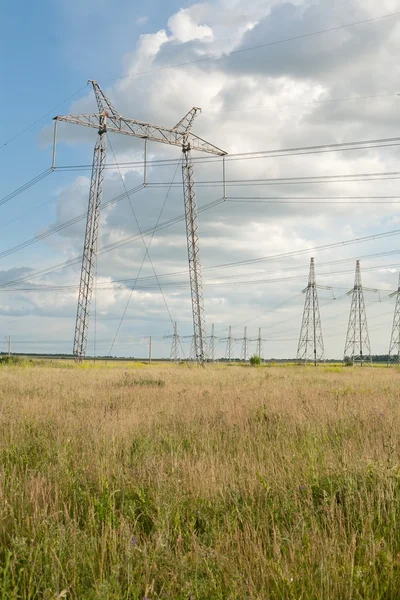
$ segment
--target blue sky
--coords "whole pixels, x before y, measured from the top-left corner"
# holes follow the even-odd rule
[[[230,51],[278,39],[396,11],[396,1],[384,0],[378,8],[372,0],[319,1],[241,0],[212,0],[207,3],[181,2],[76,2],[9,3],[3,10],[2,54],[0,107],[2,118],[0,146],[77,90],[83,91],[1,149],[1,198],[47,168],[51,161],[49,130],[54,115],[89,109],[90,88],[82,89],[90,77],[103,82],[112,100],[125,115],[173,125],[193,105],[201,104],[203,111],[193,130],[230,153],[299,145],[393,136],[397,126],[399,68],[395,60],[399,19],[395,17],[307,40],[200,64],[137,77],[135,73]],[[339,207],[272,207],[253,204],[227,203],[201,216],[202,254],[204,267],[313,246],[398,227],[397,206]],[[223,336],[229,324],[237,325],[235,335],[240,336],[242,323],[250,318],[253,338],[261,325],[271,340],[265,352],[270,356],[295,355],[296,342],[278,343],[275,323],[290,322],[290,336],[282,326],[281,332],[291,340],[298,336],[303,297],[274,313],[273,309],[300,292],[306,283],[309,255],[292,264],[303,267],[304,280],[285,285],[215,286],[217,280],[205,275],[207,313]],[[86,210],[89,173],[55,173],[0,208],[0,252]],[[0,316],[5,334],[11,333],[15,340],[36,339],[28,349],[71,350],[74,321],[74,293],[25,294],[21,292],[0,296]],[[232,163],[230,177],[257,177],[395,170],[400,164],[400,154],[395,147],[362,153],[297,159]],[[120,353],[141,353],[145,335],[158,337],[154,354],[167,355],[170,342],[160,339],[171,332],[171,321],[157,290],[134,294],[121,333]],[[3,280],[10,268],[41,269],[75,257],[81,253],[83,222],[28,248],[0,259]],[[233,189],[231,195],[306,194],[394,194],[397,189],[397,181],[330,186]],[[151,254],[158,274],[186,269],[184,226],[180,223],[155,237]],[[137,274],[143,250],[140,240],[127,248],[99,257],[99,275],[103,283]],[[73,128],[61,130],[57,164],[90,164],[93,137]],[[130,290],[105,292],[98,316],[98,337],[109,345]],[[123,201],[103,214],[101,244],[106,245],[136,232],[128,204]],[[344,342],[347,301],[339,311],[329,292],[322,292],[326,322],[341,331],[336,340],[327,338],[328,355],[340,356]],[[134,198],[142,229],[155,223],[167,190],[150,190]],[[191,334],[189,290],[165,292],[172,319],[180,321],[183,335]],[[375,349],[384,353],[390,328],[390,300],[385,311],[372,295],[368,309],[383,329],[371,327]],[[386,257],[364,266],[389,265],[380,271],[365,272],[366,285],[391,289],[397,284],[396,258]],[[141,160],[142,145],[111,138],[118,161]],[[70,284],[79,279],[76,267],[31,281],[48,285]],[[162,218],[178,216],[183,210],[180,187],[173,190]],[[104,200],[124,191],[118,172],[108,172]],[[359,256],[396,248],[397,238],[359,247]],[[318,105],[318,100],[385,94],[386,98]],[[355,247],[315,258],[321,261],[357,256]],[[198,188],[200,206],[219,196],[216,189]],[[219,166],[197,169],[196,179],[220,177]],[[174,168],[150,172],[153,181],[171,181]],[[338,288],[353,285],[351,273],[330,277]],[[125,184],[131,188],[142,180],[139,171],[124,172]],[[152,146],[152,158],[180,156]],[[288,263],[276,263],[276,278],[288,273]],[[243,268],[219,273],[220,277],[243,274]],[[153,275],[147,262],[141,275]]]

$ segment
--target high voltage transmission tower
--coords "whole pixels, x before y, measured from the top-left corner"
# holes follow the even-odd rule
[[[322,333],[321,321],[318,302],[317,287],[315,276],[315,271],[314,258],[311,258],[310,263],[309,277],[307,286],[302,292],[306,294],[302,322],[297,353],[297,360],[305,363],[312,362],[316,366],[318,362],[324,361],[324,347]]]
[[[228,337],[226,338],[221,338],[221,341],[226,341],[226,359],[229,363],[230,362],[232,361],[233,353],[233,343],[234,339],[232,337],[232,328],[233,327],[229,326],[228,333]]]
[[[248,343],[249,341],[247,335],[247,327],[244,327],[244,333],[243,338],[238,339],[235,341],[242,341],[241,358],[242,361],[247,362],[248,356]]]
[[[398,289],[394,293],[390,294],[390,297],[396,296],[396,300],[393,321],[390,343],[388,357],[388,365],[395,363],[400,364],[400,274],[399,276]]]
[[[344,352],[344,359],[350,358],[353,364],[358,362],[362,366],[364,362],[372,362],[369,336],[368,331],[363,289],[371,291],[378,291],[368,288],[363,288],[361,280],[360,265],[360,261],[356,260],[355,280],[353,289],[348,292],[352,297],[346,341]]]
[[[164,339],[171,338],[172,338],[171,350],[170,355],[170,360],[174,362],[178,362],[179,356],[179,352],[180,338],[178,334],[177,322],[174,322],[173,327],[173,333],[172,335],[164,336]]]
[[[200,109],[196,107],[192,108],[172,129],[123,117],[118,113],[96,81],[91,81],[98,108],[98,114],[80,114],[54,117],[55,125],[54,140],[56,140],[56,122],[61,121],[97,129],[98,135],[94,151],[85,238],[82,263],[73,351],[76,360],[82,360],[86,353],[91,300],[97,252],[97,245],[104,177],[104,169],[106,162],[107,132],[116,133],[175,146],[181,147],[183,152],[182,170],[188,257],[193,319],[195,358],[202,363],[206,358],[206,333],[199,245],[198,214],[191,151],[195,150],[222,157],[226,155],[224,151],[191,133],[191,126]]]
[[[267,340],[262,338],[261,332],[261,328],[259,328],[259,332],[257,340],[256,354],[260,359],[262,363],[263,361],[263,345],[262,343]]]
[[[211,331],[209,347],[209,359],[213,362],[215,362],[215,342],[216,338],[215,333],[215,329],[214,324],[212,324]]]

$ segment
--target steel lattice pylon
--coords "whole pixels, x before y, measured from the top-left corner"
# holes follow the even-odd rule
[[[89,197],[88,210],[83,252],[77,309],[73,351],[76,360],[81,361],[86,353],[91,302],[97,254],[97,246],[104,178],[104,170],[106,159],[106,129],[104,125],[103,130],[99,130],[99,136],[95,145]]]
[[[344,352],[344,359],[349,358],[353,363],[360,363],[361,365],[365,362],[371,363],[372,362],[370,345],[362,284],[361,280],[360,261],[357,259],[356,264],[354,287],[349,293],[352,297],[346,341]]]
[[[182,169],[184,196],[185,215],[189,268],[194,336],[193,341],[195,359],[202,363],[207,359],[206,332],[202,279],[200,257],[199,238],[197,204],[194,183],[193,168],[193,164],[191,160],[190,145],[186,142],[183,147],[183,160]]]
[[[74,347],[75,359],[81,360],[86,351],[88,329],[96,252],[103,183],[103,172],[106,154],[105,131],[139,138],[145,141],[152,141],[182,148],[184,157],[183,162],[183,180],[187,239],[194,333],[195,359],[202,363],[207,359],[206,336],[199,243],[198,217],[191,154],[191,150],[198,151],[218,156],[224,157],[226,152],[195,135],[190,130],[194,120],[200,109],[194,106],[174,127],[169,128],[123,117],[115,109],[97,82],[91,80],[99,111],[93,114],[79,114],[55,117],[55,125],[54,140],[56,140],[56,122],[60,121],[97,129],[99,134],[99,140],[96,144],[89,201],[88,215],[82,266],[81,285],[79,296]],[[53,163],[55,154],[54,142]]]
[[[215,362],[215,342],[216,338],[215,333],[215,329],[214,324],[212,324],[211,331],[209,349],[209,357],[212,362]]]
[[[321,321],[318,302],[317,287],[315,276],[315,271],[314,258],[311,258],[309,276],[307,288],[302,292],[306,294],[302,322],[297,353],[297,360],[304,363],[311,362],[316,366],[318,362],[324,362],[324,347],[322,333]]]
[[[179,337],[177,328],[177,324],[175,321],[174,326],[174,332],[172,337],[172,341],[170,357],[171,361],[177,362],[179,357]]]
[[[244,336],[242,339],[241,359],[242,360],[245,362],[247,362],[248,356],[248,344],[247,331],[247,327],[244,327]]]
[[[259,328],[259,332],[257,340],[256,354],[260,359],[261,362],[264,362],[263,355],[263,342],[266,341],[266,340],[262,338],[261,329],[262,328]]]
[[[221,341],[226,341],[226,359],[229,363],[230,362],[232,361],[233,351],[233,341],[234,341],[232,337],[232,328],[230,325],[228,331],[229,332],[227,338],[221,338]]]
[[[388,365],[395,363],[400,364],[400,274],[399,276],[398,289],[390,296],[396,296],[396,300],[393,321],[389,350],[388,357]]]

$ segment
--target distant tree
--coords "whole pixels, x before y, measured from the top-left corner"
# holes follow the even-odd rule
[[[261,362],[261,358],[259,356],[255,355],[254,355],[250,357],[250,364],[253,366],[260,366]]]

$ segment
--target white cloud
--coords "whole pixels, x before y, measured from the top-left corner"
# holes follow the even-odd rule
[[[186,9],[182,9],[168,20],[168,25],[174,40],[179,42],[184,43],[194,40],[201,40],[208,39],[211,41],[213,37],[213,32],[210,27],[199,22],[206,11],[206,5],[198,4]]]
[[[392,136],[397,117],[396,97],[333,103],[319,101],[387,93],[396,89],[399,70],[397,64],[398,20],[388,19],[219,59],[165,69],[169,65],[195,60],[352,21],[377,16],[376,3],[357,0],[336,2],[301,0],[291,3],[269,1],[217,0],[183,9],[170,16],[163,29],[140,36],[136,48],[124,58],[124,77],[106,90],[116,107],[126,116],[172,126],[195,104],[204,110],[192,127],[197,134],[231,153]],[[208,212],[199,213],[207,316],[222,328],[255,318],[254,327],[265,326],[268,356],[295,355],[296,342],[271,343],[273,338],[289,329],[289,338],[298,336],[303,299],[297,296],[306,283],[309,255],[254,265],[207,271],[211,266],[312,247],[396,226],[393,215],[398,205],[275,204],[227,202]],[[240,161],[226,160],[228,180],[262,179],[294,176],[383,171],[399,158],[396,148]],[[184,225],[183,221],[154,235],[150,254],[158,274],[183,273],[161,279],[172,315],[190,333],[190,303],[188,287]],[[397,180],[382,182],[353,182],[332,184],[228,185],[228,197],[253,198],[392,195],[397,193]],[[146,259],[141,275],[141,289],[134,293],[127,331],[145,335],[154,328],[168,332],[170,325],[150,264]],[[351,289],[353,262],[318,268],[319,263],[390,250],[395,244],[390,240],[318,253],[315,262],[323,283]],[[140,240],[99,256],[98,266],[101,283],[136,276],[145,252]],[[343,347],[348,307],[345,300],[333,301],[331,292],[321,292],[322,325],[327,318],[326,354],[340,357]],[[126,199],[103,211],[101,225],[100,248],[133,235],[137,229]],[[154,227],[168,188],[150,187],[131,198],[142,229]],[[100,292],[99,310],[103,317],[102,334],[109,337],[130,291],[117,288]],[[69,195],[57,204],[56,224],[86,209],[88,179],[77,177]],[[195,166],[199,206],[221,196],[221,187],[202,187],[200,182],[221,179],[221,164],[213,163]],[[76,291],[65,295],[65,305],[29,296],[28,315],[64,310],[72,321]],[[143,143],[115,135],[111,142],[120,162],[141,160]],[[66,257],[80,255],[82,223],[62,232],[61,242]],[[172,188],[160,222],[183,213],[182,189]],[[124,191],[117,170],[107,172],[104,201]],[[149,169],[149,182],[170,182],[176,166],[162,168],[154,164]],[[149,144],[152,159],[180,157],[179,149]],[[131,188],[141,181],[141,169],[123,170],[126,187]],[[372,331],[373,351],[385,352],[388,335]],[[379,285],[394,289],[392,266],[379,271]],[[89,96],[71,106],[71,112],[88,112],[92,102]],[[395,263],[396,257],[363,260],[365,266]],[[378,271],[367,271],[362,280],[371,287],[377,286]],[[233,285],[236,276],[238,282],[286,278],[285,282]],[[80,143],[83,139],[74,127],[66,133],[70,142]],[[395,2],[380,3],[379,15],[395,9]],[[293,297],[298,298],[274,313],[274,307]],[[379,307],[371,303],[371,320],[378,316]],[[47,283],[61,281],[63,275],[49,275]],[[68,277],[78,281],[78,265]],[[323,276],[328,271],[336,272],[331,278]]]
[[[137,17],[136,22],[139,25],[143,25],[147,23],[148,21],[148,17],[146,16],[139,16],[141,17]]]

